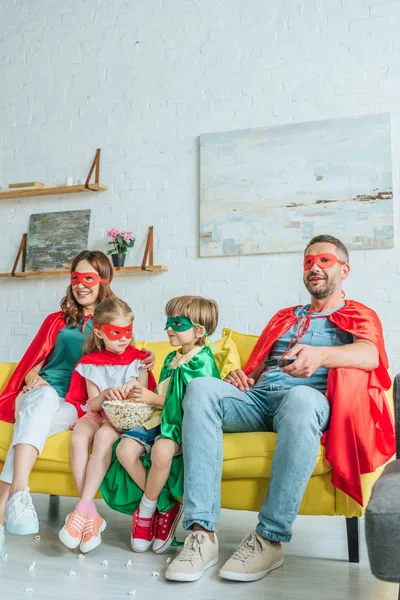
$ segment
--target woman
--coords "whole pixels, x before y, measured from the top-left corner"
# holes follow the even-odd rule
[[[61,311],[48,316],[26,352],[0,397],[0,420],[15,422],[12,439],[0,478],[0,552],[4,541],[4,519],[9,532],[22,535],[38,533],[39,527],[38,518],[29,493],[29,477],[37,457],[41,452],[48,437],[69,429],[78,416],[75,406],[64,400],[75,364],[82,356],[83,345],[92,330],[92,313],[99,302],[115,296],[110,287],[113,271],[107,256],[99,251],[83,251],[73,261],[71,267],[71,283],[61,303]],[[154,366],[154,354],[150,352],[148,357],[142,361],[148,370]]]

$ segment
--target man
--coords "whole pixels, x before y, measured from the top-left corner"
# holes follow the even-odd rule
[[[264,329],[244,370],[231,371],[224,381],[208,378],[197,379],[190,383],[184,400],[183,447],[185,471],[184,528],[193,530],[179,555],[167,568],[166,579],[178,581],[193,581],[200,578],[204,570],[218,562],[218,541],[215,533],[220,512],[220,485],[223,453],[221,432],[275,431],[278,435],[268,492],[260,512],[257,528],[245,538],[238,549],[219,571],[222,578],[241,581],[255,581],[283,564],[282,542],[290,542],[294,522],[306,487],[315,465],[322,434],[330,424],[326,455],[333,468],[332,482],[362,503],[360,473],[373,470],[388,460],[394,451],[393,423],[382,391],[390,386],[381,326],[375,312],[358,303],[344,300],[342,285],[350,271],[348,251],[342,242],[328,234],[312,238],[305,251],[303,280],[311,296],[311,304],[279,311]],[[376,409],[366,418],[365,413],[375,401]],[[363,419],[356,420],[363,410]]]

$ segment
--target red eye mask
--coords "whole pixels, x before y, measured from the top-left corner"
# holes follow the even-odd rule
[[[338,263],[342,265],[347,263],[339,259],[334,255],[330,253],[323,253],[316,255],[306,255],[304,258],[304,270],[309,271],[314,264],[323,269],[327,269]]]
[[[75,286],[81,283],[86,287],[90,288],[96,285],[101,282],[106,285],[110,285],[110,282],[101,278],[99,274],[94,272],[87,272],[83,273],[75,272],[71,272],[71,286]]]
[[[101,325],[97,323],[97,322],[93,320],[94,326],[102,331],[106,336],[106,337],[112,341],[120,340],[123,336],[128,339],[132,338],[133,328],[133,323],[125,327],[123,327],[111,324],[105,324]]]

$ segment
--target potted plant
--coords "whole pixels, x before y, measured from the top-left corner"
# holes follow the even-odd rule
[[[109,243],[114,247],[108,251],[108,255],[111,255],[112,262],[115,267],[120,267],[124,266],[125,260],[126,255],[129,248],[133,247],[135,242],[135,238],[132,232],[125,232],[114,228],[106,232],[111,241]]]

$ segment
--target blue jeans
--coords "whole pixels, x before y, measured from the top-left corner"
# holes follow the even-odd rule
[[[278,433],[268,492],[259,514],[258,533],[267,539],[284,542],[290,541],[292,534],[292,525],[295,519],[306,487],[316,463],[321,435],[329,422],[330,408],[327,399],[320,391],[307,386],[297,386],[290,389],[272,387],[261,394],[259,389],[242,392],[227,382],[208,377],[195,379],[189,383],[183,403],[183,452],[185,485],[183,502],[184,510],[184,528],[189,530],[195,522],[211,531],[216,530],[220,514],[220,492],[223,456],[222,433],[272,431]]]

